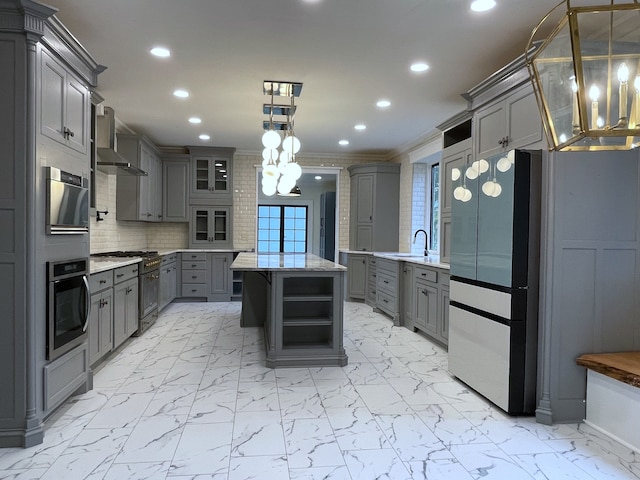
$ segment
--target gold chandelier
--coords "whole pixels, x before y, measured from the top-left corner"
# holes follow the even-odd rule
[[[542,19],[533,31],[525,51],[527,65],[551,150],[564,151],[628,150],[640,145],[640,5],[637,0],[629,3],[588,6],[572,6],[570,0],[563,0]],[[564,4],[566,8],[563,16],[545,40],[538,42],[534,38],[542,26],[548,24]]]

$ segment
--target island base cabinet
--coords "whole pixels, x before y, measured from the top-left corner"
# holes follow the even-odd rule
[[[343,272],[312,272],[308,273],[288,272],[272,273],[272,281],[270,291],[271,300],[270,311],[265,320],[265,337],[267,349],[266,365],[271,368],[280,367],[321,366],[343,366],[347,364],[348,358],[343,347]]]

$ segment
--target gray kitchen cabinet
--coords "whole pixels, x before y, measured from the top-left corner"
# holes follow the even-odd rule
[[[39,98],[41,105],[40,127],[43,135],[72,150],[81,154],[86,155],[88,151],[90,123],[90,94],[88,88],[84,85],[50,53],[43,48],[41,58],[41,94]]]
[[[243,292],[243,272],[234,270],[231,273],[232,282],[231,287],[231,301],[241,301]],[[234,261],[239,252],[232,253],[232,258]]]
[[[188,155],[174,155],[162,157],[162,192],[161,196],[162,202],[162,222],[189,222],[189,206],[188,201],[190,178],[190,164]]]
[[[372,255],[366,255],[366,292],[365,303],[373,307],[377,306],[376,305],[377,299],[377,258]]]
[[[162,202],[157,196],[161,195],[162,177],[162,170],[160,160],[159,151],[146,137],[129,134],[117,134],[118,153],[131,163],[146,172],[146,176],[118,175],[116,186],[116,219],[121,220],[156,222],[162,221]]]
[[[207,260],[207,253],[201,252],[183,252],[181,255],[181,297],[202,297],[206,298],[208,295],[208,280],[209,266]]]
[[[208,301],[230,301],[230,282],[231,272],[229,269],[232,257],[232,253],[208,253],[209,278],[209,284]]]
[[[404,325],[413,330],[418,329],[446,347],[448,340],[449,281],[450,274],[442,269],[419,265],[413,265],[413,279],[410,289],[412,293],[411,308],[412,324]],[[405,295],[405,301],[410,300]],[[403,287],[407,286],[406,282]]]
[[[367,282],[367,259],[368,255],[349,254],[347,264],[348,294],[347,296],[352,299],[356,299],[365,300],[366,296]]]
[[[464,166],[472,164],[472,141],[470,138],[444,149],[441,164],[441,211],[440,216],[441,220],[440,239],[440,259],[442,263],[450,263],[451,245],[452,215],[451,217],[453,198],[453,190],[463,184]],[[452,172],[454,168],[458,170],[460,176],[457,181],[452,179]]]
[[[384,163],[350,165],[348,168],[351,179],[350,228],[349,249],[359,251],[398,251],[398,232],[400,164]]]
[[[160,311],[172,302],[176,298],[177,286],[177,252],[163,256],[160,271],[158,308]]]
[[[415,306],[414,315],[414,326],[434,337],[438,334],[437,320],[438,294],[437,286],[429,282],[418,279],[414,283],[414,302]]]
[[[191,158],[191,177],[189,203],[192,205],[197,204],[217,204],[232,205],[232,182],[234,148],[214,147],[189,147]]]
[[[90,275],[89,279],[91,295],[91,305],[88,329],[89,364],[94,365],[108,353],[112,350],[113,342],[113,270]]]
[[[439,304],[438,306],[440,323],[439,321],[438,335],[444,344],[448,344],[449,320],[449,306],[450,300],[448,282],[448,274],[445,281],[441,280],[439,292]]]
[[[113,350],[119,346],[138,330],[138,295],[139,291],[138,282],[138,264],[118,268],[113,270],[113,279],[114,283],[113,292]]]
[[[413,298],[414,268],[412,264],[408,262],[402,262],[401,289],[402,294],[401,315],[401,319],[402,325],[411,330],[414,330],[413,313]]]
[[[266,365],[273,368],[281,366],[326,366],[330,365],[343,366],[347,364],[347,357],[343,345],[343,305],[342,298],[343,272],[277,272],[272,275],[272,282],[267,291],[271,299],[271,310],[265,321],[266,356]]]
[[[401,325],[401,307],[400,284],[401,280],[400,273],[400,261],[378,258],[377,261],[377,281],[376,285],[377,289],[376,308],[390,316],[393,321],[394,325]]]
[[[190,248],[231,248],[232,244],[232,234],[231,230],[232,222],[232,207],[228,206],[192,206],[190,208],[191,220],[189,224],[189,244]]]
[[[542,124],[535,96],[531,84],[527,82],[508,96],[503,96],[498,100],[479,109],[473,115],[473,131],[475,160],[480,160],[507,150],[535,145],[536,149],[545,146],[539,145],[543,138]]]

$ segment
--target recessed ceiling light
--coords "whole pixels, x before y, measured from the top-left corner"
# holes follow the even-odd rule
[[[200,136],[199,134],[199,139],[205,141],[211,140],[210,139],[210,135],[206,134],[201,134]]]
[[[362,124],[356,124],[354,127],[355,130],[362,131],[366,129],[367,128],[366,125]]]
[[[191,117],[188,119],[189,123],[195,124],[199,124],[203,121],[198,117]]]
[[[382,108],[386,108],[390,106],[391,104],[391,102],[390,101],[385,99],[380,99],[376,104],[377,107]]]
[[[426,71],[429,69],[429,65],[423,62],[416,62],[410,66],[410,70],[418,73]]]
[[[479,12],[484,12],[490,10],[496,6],[496,2],[493,0],[473,0],[470,7],[472,11]]]
[[[165,58],[171,56],[171,52],[168,48],[157,46],[159,47],[153,47],[150,51],[151,54],[157,57]]]
[[[317,175],[313,178],[315,178],[315,180],[320,180],[323,178],[319,175]]]
[[[338,142],[340,146],[345,146],[349,145],[349,141],[345,139],[343,139]]]
[[[185,90],[181,89],[178,89],[173,92],[173,95],[179,98],[188,98],[189,96],[189,92]]]

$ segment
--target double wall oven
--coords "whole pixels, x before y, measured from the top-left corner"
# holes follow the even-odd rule
[[[139,304],[138,329],[136,335],[140,335],[154,323],[158,314],[158,301],[160,265],[163,257],[156,251],[114,251],[95,254],[91,256],[108,257],[118,257],[123,258],[140,257],[141,259],[139,266]]]

